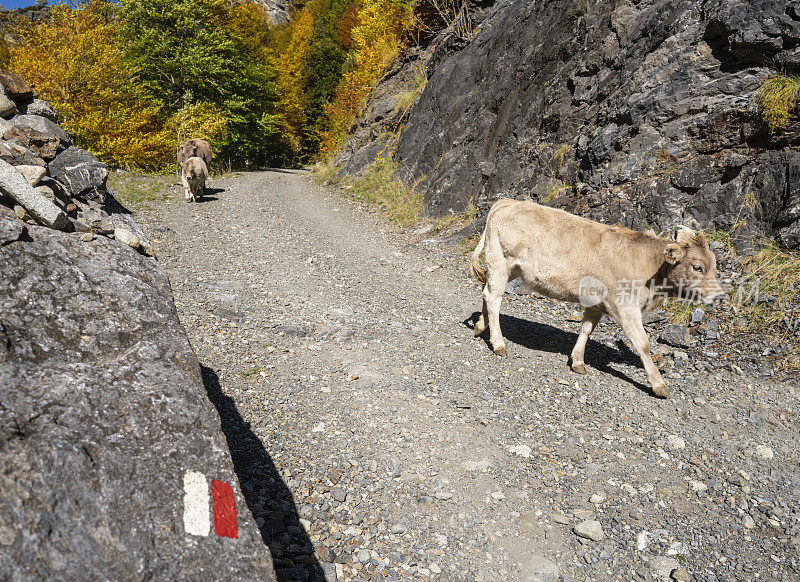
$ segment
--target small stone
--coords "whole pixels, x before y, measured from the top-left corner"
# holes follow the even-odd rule
[[[747,529],[753,529],[755,526],[755,522],[753,518],[749,515],[745,515],[742,521],[742,525]]]
[[[667,325],[659,338],[660,342],[674,347],[685,348],[689,347],[690,341],[689,329],[685,326],[679,325]]]
[[[65,211],[69,213],[74,212],[76,212],[78,209],[77,205],[73,203],[69,203],[65,208]]]
[[[763,445],[756,445],[754,452],[757,457],[763,460],[769,460],[773,459],[774,455],[773,451],[769,446]]]
[[[524,445],[518,445],[509,447],[509,451],[513,454],[526,458],[530,458],[532,450],[529,446],[522,444]]]
[[[36,186],[46,174],[47,172],[46,168],[38,165],[18,165],[14,166],[23,176],[31,186]]]
[[[447,500],[451,499],[454,495],[450,492],[444,491],[437,491],[434,495],[435,498],[441,500]]]
[[[700,324],[703,320],[705,315],[705,311],[701,308],[696,308],[692,310],[691,317],[691,324]]]
[[[574,533],[580,537],[592,540],[593,541],[602,541],[605,537],[602,527],[599,521],[595,520],[586,520],[577,524],[573,529]]]
[[[392,525],[390,529],[391,533],[396,534],[401,534],[405,533],[406,529],[405,526],[398,524],[394,524],[396,525]]]
[[[649,565],[656,580],[663,582],[669,582],[673,571],[680,568],[681,564],[677,559],[668,557],[656,557],[649,561]]]
[[[607,498],[605,492],[598,492],[590,496],[589,500],[591,504],[597,505],[603,503]]]
[[[130,230],[120,227],[116,227],[114,230],[114,236],[116,240],[133,248],[139,248],[140,244],[139,240]]]
[[[79,238],[83,242],[90,242],[95,239],[95,235],[90,232],[86,232],[81,234]]]
[[[699,492],[707,491],[709,487],[706,483],[698,480],[690,479],[689,484],[690,488],[694,491]]]
[[[322,563],[320,565],[323,571],[324,578],[325,582],[338,582],[339,580],[337,573],[337,564],[329,563]]]
[[[650,544],[652,540],[657,539],[657,536],[647,530],[643,530],[643,531],[636,535],[636,546],[638,551],[644,551]]]
[[[345,502],[347,498],[347,492],[340,488],[332,488],[331,493],[332,497],[337,501],[341,503]]]
[[[767,519],[767,524],[776,529],[781,529],[782,527],[781,523],[776,519],[770,517],[770,518]]]
[[[528,558],[522,569],[523,579],[531,582],[557,582],[559,577],[559,568],[553,561],[543,556],[534,554]]]
[[[685,448],[685,443],[684,439],[676,435],[668,435],[666,440],[667,448],[674,451],[681,450]]]
[[[691,577],[687,570],[683,568],[677,568],[671,572],[671,579],[677,582],[691,582]]]
[[[570,522],[570,518],[565,515],[557,513],[553,513],[550,517],[553,522],[563,525],[568,525]]]
[[[32,220],[31,216],[23,206],[19,205],[14,205],[14,211],[18,218],[25,221]]]

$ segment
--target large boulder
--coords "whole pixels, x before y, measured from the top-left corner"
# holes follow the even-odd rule
[[[0,84],[0,117],[7,117],[16,114],[18,111],[16,104],[9,98],[4,87]]]
[[[61,148],[61,142],[58,137],[41,132],[28,126],[20,125],[15,125],[6,131],[2,136],[6,141],[20,145],[24,147],[45,160],[53,160]]]
[[[61,183],[65,185],[72,195],[78,197],[86,199],[97,199],[104,200],[106,192],[106,182],[108,175],[108,167],[88,151],[72,146],[59,154],[49,165],[50,175]]]
[[[49,138],[54,138],[58,139],[60,144],[64,149],[71,145],[71,140],[66,132],[57,124],[46,117],[28,114],[15,116],[11,121],[14,126],[18,128],[29,128]]]
[[[9,97],[16,102],[26,102],[31,100],[35,97],[35,93],[29,84],[22,78],[15,74],[0,68],[0,83]]]
[[[20,144],[14,141],[10,142],[0,140],[0,159],[12,165],[32,165],[45,166],[46,162],[37,154]]]
[[[86,243],[77,236],[35,226],[26,228],[0,211],[0,431],[0,570],[8,580],[275,580],[269,553],[242,495],[216,412],[208,400],[198,364],[174,309],[169,282],[154,260],[103,236]]]
[[[24,174],[15,167],[5,162],[0,159],[0,192],[26,209],[28,214],[41,224],[55,229],[66,230],[71,228],[71,224],[66,215],[57,205],[43,196],[29,183]]]
[[[24,107],[23,113],[31,115],[37,115],[46,118],[55,123],[58,123],[58,115],[51,105],[45,101],[40,99],[35,99]]]

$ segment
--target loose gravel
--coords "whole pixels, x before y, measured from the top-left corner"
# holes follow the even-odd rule
[[[468,323],[480,307],[480,288],[468,278],[467,259],[446,243],[400,232],[363,208],[313,183],[302,172],[272,171],[216,179],[205,201],[186,205],[176,185],[166,198],[135,210],[170,278],[179,312],[200,361],[210,397],[218,409],[247,502],[271,550],[279,580],[397,581],[426,580],[513,581],[610,581],[614,580],[795,581],[800,575],[800,466],[797,382],[734,373],[705,361],[692,367],[685,352],[661,365],[673,397],[662,401],[651,396],[644,371],[616,325],[604,319],[586,349],[587,376],[574,375],[566,364],[580,324],[576,307],[530,296],[506,296],[500,317],[510,356],[494,356],[483,338],[474,339]]]

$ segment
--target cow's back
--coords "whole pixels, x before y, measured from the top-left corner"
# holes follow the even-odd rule
[[[487,242],[487,258],[490,252],[489,245],[494,244],[499,246],[507,263],[511,278],[522,277],[527,291],[533,291],[562,300],[578,302],[579,282],[585,277],[590,276],[601,281],[609,288],[616,288],[619,280],[652,276],[653,255],[660,253],[661,244],[657,238],[620,227],[606,225],[556,209],[540,205],[530,201],[503,201],[490,211],[486,229],[491,233]]]
[[[177,162],[179,166],[183,165],[190,157],[198,157],[203,160],[207,168],[211,166],[212,154],[210,144],[205,140],[197,138],[193,138],[183,142],[180,146],[177,153]]]

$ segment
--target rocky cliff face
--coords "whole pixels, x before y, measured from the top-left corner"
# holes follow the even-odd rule
[[[197,361],[175,311],[169,281],[149,251],[144,234],[104,185],[108,170],[88,152],[71,146],[69,136],[56,124],[54,112],[19,79],[0,72],[5,119],[0,119],[0,302],[0,571],[4,580],[275,580],[271,558],[242,494],[216,411],[210,402]]]
[[[401,178],[419,182],[429,209],[434,215],[474,204],[484,210],[497,196],[528,197],[594,218],[637,228],[667,229],[680,223],[737,231],[744,245],[755,233],[774,237],[789,247],[800,247],[800,156],[797,118],[785,131],[772,136],[755,108],[755,95],[763,80],[780,69],[790,73],[800,69],[800,11],[795,3],[784,0],[646,0],[579,3],[574,0],[535,2],[500,0],[476,28],[474,38],[460,45],[440,38],[441,48],[423,56],[429,79],[400,134],[395,156]],[[363,144],[351,142],[346,150],[356,154]]]

